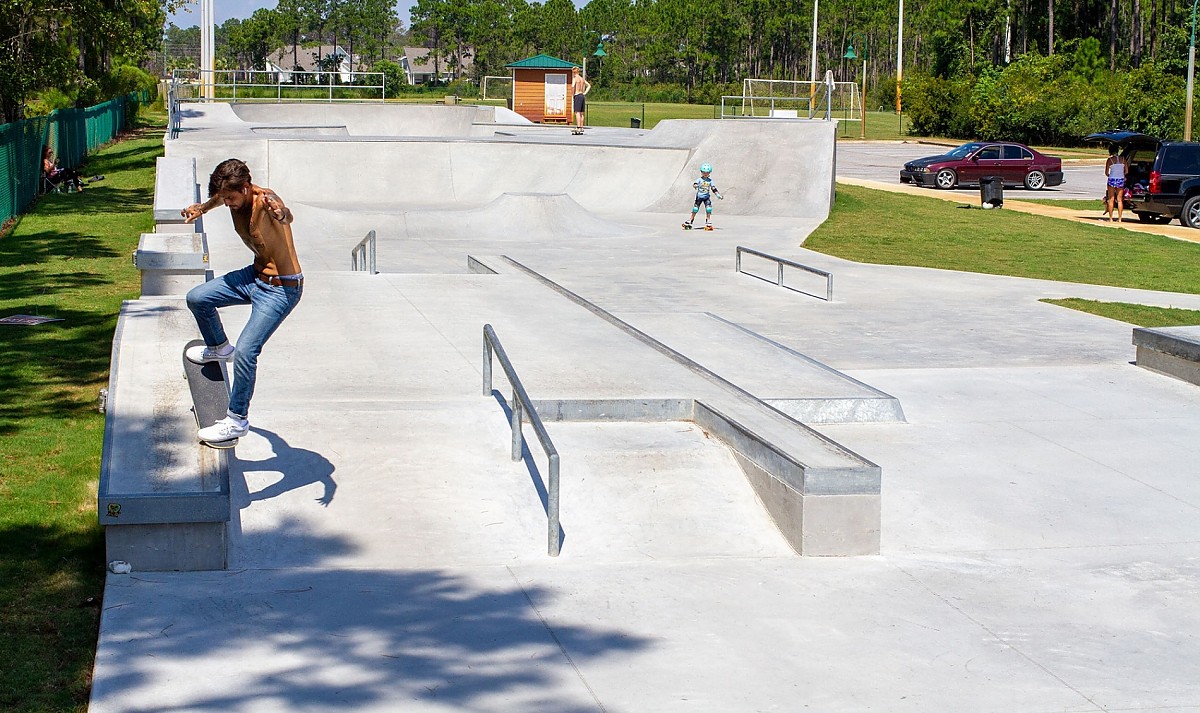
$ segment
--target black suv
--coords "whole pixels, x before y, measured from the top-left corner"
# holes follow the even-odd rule
[[[1133,211],[1142,222],[1165,223],[1176,218],[1187,227],[1200,228],[1200,143],[1165,141],[1132,131],[1119,130],[1088,135],[1084,141],[1118,145],[1129,166],[1126,184],[1130,196],[1125,201],[1125,206]]]

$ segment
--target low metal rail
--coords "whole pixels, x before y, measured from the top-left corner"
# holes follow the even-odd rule
[[[742,254],[746,253],[776,262],[778,267],[777,272],[776,284],[782,287],[784,286],[784,266],[792,267],[826,277],[826,301],[832,301],[833,293],[833,274],[829,272],[808,266],[742,246],[736,246],[735,267],[737,272],[742,273]]]
[[[547,487],[547,521],[548,555],[557,557],[560,552],[559,487],[559,456],[538,414],[517,375],[492,326],[486,323],[483,328],[483,396],[492,395],[492,360],[493,354],[497,357],[512,389],[512,396],[510,400],[512,440],[512,461],[521,460],[525,444],[522,428],[526,417],[532,427],[547,457],[549,468]]]
[[[376,230],[371,230],[366,235],[351,251],[351,271],[367,271],[371,274],[377,274]]]

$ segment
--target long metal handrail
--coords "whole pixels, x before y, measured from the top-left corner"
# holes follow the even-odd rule
[[[517,375],[492,326],[486,323],[483,328],[483,396],[492,395],[492,354],[496,355],[512,388],[512,396],[510,400],[512,439],[512,461],[519,461],[522,457],[525,443],[522,428],[526,415],[547,457],[549,468],[547,488],[547,517],[548,555],[558,556],[560,551],[559,492],[559,456],[538,414]]]
[[[827,284],[826,301],[832,301],[833,291],[833,274],[829,272],[795,262],[742,246],[736,246],[735,267],[737,272],[742,273],[742,253],[747,253],[776,262],[778,267],[776,284],[782,287],[784,276],[784,265],[788,266],[826,277]]]
[[[371,274],[377,274],[376,231],[371,229],[366,235],[351,251],[351,271],[367,271]]]

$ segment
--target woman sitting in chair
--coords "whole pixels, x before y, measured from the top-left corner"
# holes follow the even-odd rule
[[[79,172],[70,168],[59,168],[55,160],[50,146],[45,146],[43,153],[43,171],[46,181],[52,186],[56,188],[63,184],[69,187],[73,186],[78,190],[82,190],[85,185]]]

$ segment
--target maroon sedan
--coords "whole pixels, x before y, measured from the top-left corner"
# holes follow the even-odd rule
[[[1048,186],[1061,185],[1064,181],[1060,158],[1044,155],[1022,144],[1002,142],[969,142],[945,154],[918,159],[906,163],[900,173],[900,182],[946,189],[977,184],[984,176],[1000,176],[1005,185],[1022,186],[1031,190],[1040,190]]]

